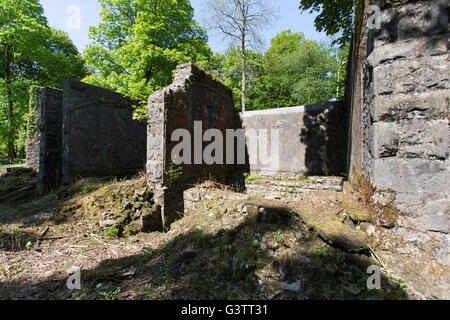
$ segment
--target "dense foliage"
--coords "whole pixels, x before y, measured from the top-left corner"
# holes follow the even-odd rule
[[[319,13],[315,20],[315,26],[318,31],[323,31],[330,36],[339,35],[337,42],[342,46],[351,40],[353,28],[354,11],[357,0],[300,0],[300,10],[305,11],[309,10],[310,13],[319,12]]]
[[[50,28],[43,13],[43,9],[38,0],[0,0],[0,159],[7,159],[12,162],[16,156],[23,157],[26,134],[26,120],[28,112],[29,90],[30,86],[35,85],[61,87],[63,79],[70,77],[81,78],[86,75],[83,61],[77,50],[66,33]]]
[[[189,0],[99,0],[102,8],[100,25],[90,28],[91,43],[87,48],[82,58],[66,33],[49,27],[39,0],[0,0],[0,161],[24,157],[30,87],[35,85],[61,88],[63,80],[70,77],[81,79],[89,83],[119,92],[142,102],[136,109],[135,118],[146,119],[145,101],[151,93],[171,83],[176,65],[185,62],[196,63],[232,89],[237,109],[241,109],[245,100],[247,110],[265,109],[317,103],[343,99],[348,42],[351,32],[354,0],[335,0],[331,1],[301,0],[300,9],[320,12],[316,22],[317,29],[338,37],[339,47],[306,39],[302,33],[294,33],[289,30],[283,31],[272,39],[270,48],[265,52],[253,50],[239,42],[233,43],[225,53],[213,53],[208,45],[206,32],[194,19],[194,11]]]
[[[212,54],[211,50],[207,44],[207,38],[206,33],[194,19],[194,12],[188,0],[100,0],[102,8],[102,22],[96,27],[90,27],[90,37],[94,42],[85,50],[85,58],[91,74],[84,80],[89,83],[107,88],[129,96],[137,100],[146,100],[149,94],[171,83],[174,70],[179,63],[186,62],[200,63]],[[146,118],[146,107],[138,107],[135,113],[135,118],[142,119]]]

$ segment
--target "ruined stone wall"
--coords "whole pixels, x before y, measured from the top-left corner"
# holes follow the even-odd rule
[[[31,168],[36,171],[39,171],[39,161],[40,139],[41,135],[39,127],[40,125],[40,88],[36,86],[32,88],[30,94],[29,113],[27,125],[27,136],[26,159],[27,167]]]
[[[346,143],[345,138],[345,128],[344,107],[343,103],[337,102],[325,104],[245,112],[240,115],[246,135],[247,145],[250,167],[250,173],[262,176],[271,176],[294,177],[301,175],[337,175],[345,172]],[[271,161],[265,161],[267,157]],[[269,158],[264,155],[268,154]]]
[[[235,112],[231,90],[215,80],[191,63],[178,65],[174,81],[169,87],[157,92],[149,97],[148,110],[147,178],[150,184],[154,186],[157,191],[158,204],[161,204],[164,227],[168,228],[172,222],[179,218],[183,213],[183,192],[190,183],[209,178],[225,182],[231,170],[233,170],[233,165],[227,166],[225,162],[226,156],[226,129],[235,129]],[[212,142],[195,143],[202,140],[203,134],[207,129],[216,129],[223,135],[223,163],[208,164],[202,159],[195,161],[195,155],[202,155],[204,149]],[[191,145],[191,163],[175,164],[172,160],[172,149],[180,143],[179,137],[172,142],[172,135],[176,129],[183,129],[189,133]],[[196,132],[194,124],[197,120],[201,122],[202,130]]]
[[[61,183],[62,171],[62,125],[63,95],[61,90],[49,88],[36,88],[32,93],[30,101],[30,117],[28,127],[27,158],[27,166],[32,168],[38,172],[37,181],[37,190],[39,194],[44,194]]]
[[[346,99],[348,123],[349,153],[347,164],[354,185],[361,188],[361,174],[375,189],[372,198],[374,203],[397,209],[394,219],[387,217],[388,210],[378,212],[378,219],[371,233],[375,240],[376,252],[394,274],[408,282],[410,287],[426,297],[449,297],[450,280],[448,249],[448,218],[449,144],[448,111],[449,92],[448,79],[448,32],[447,1],[436,0],[426,1],[371,1],[365,0],[358,3],[355,31],[349,65]],[[369,5],[377,5],[381,10],[381,28],[369,29],[368,25],[372,20],[373,12],[369,10]]]
[[[68,183],[75,177],[119,176],[132,175],[145,168],[146,150],[146,124],[132,119],[133,110],[132,106],[137,103],[119,94],[111,91],[74,80],[65,80],[64,86],[63,137],[63,175],[64,183]]]

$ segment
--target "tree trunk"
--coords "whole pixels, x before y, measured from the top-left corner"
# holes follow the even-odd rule
[[[337,80],[337,93],[336,98],[337,102],[339,100],[340,84],[340,66],[338,67]]]
[[[14,101],[13,103],[11,84],[12,84],[11,71],[11,55],[10,48],[7,46],[5,54],[5,80],[7,89],[8,111],[8,121],[9,125],[8,132],[8,160],[12,163],[15,158],[14,135],[15,137],[14,128],[14,115],[13,111],[14,107]]]
[[[241,49],[242,51],[242,112],[245,112],[246,110],[246,61],[245,42],[245,33],[242,37]]]

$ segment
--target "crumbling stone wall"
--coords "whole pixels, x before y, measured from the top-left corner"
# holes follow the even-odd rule
[[[62,171],[62,125],[63,95],[61,90],[49,88],[40,88],[36,87],[31,93],[30,106],[30,116],[28,126],[27,157],[27,166],[38,172],[37,181],[37,188],[38,194],[43,194],[47,192],[52,188],[56,187],[61,183]]]
[[[68,183],[75,177],[119,176],[132,175],[145,168],[146,150],[146,124],[132,119],[133,105],[137,103],[120,94],[101,88],[70,79],[64,82],[63,115],[63,177],[64,183]]]
[[[349,150],[347,164],[353,184],[361,188],[361,177],[376,188],[371,199],[376,203],[399,210],[394,219],[386,216],[388,211],[377,212],[378,218],[372,231],[376,244],[376,252],[393,273],[407,281],[409,286],[427,297],[449,297],[450,279],[448,251],[448,218],[449,144],[448,111],[449,92],[448,79],[448,33],[447,0],[415,1],[371,1],[365,0],[358,3],[355,31],[350,58],[346,98],[348,123]],[[373,13],[369,9],[369,5],[378,5],[381,10],[381,29],[369,29],[368,24],[373,20]],[[395,223],[382,223],[389,219]]]
[[[246,135],[247,145],[250,166],[250,173],[262,176],[270,176],[295,177],[299,175],[337,175],[346,172],[345,164],[346,150],[344,105],[340,102],[315,105],[246,112],[240,115]],[[265,161],[262,157],[266,152],[270,157],[271,161]],[[271,130],[278,130],[278,134],[271,136]],[[279,144],[275,147],[273,139],[279,139]],[[267,135],[264,130],[268,130]]]
[[[208,164],[201,158],[199,162],[195,162],[195,154],[202,155],[204,149],[210,142],[195,143],[202,140],[204,132],[209,129],[218,129],[224,138],[223,145],[224,159],[226,159],[226,130],[236,128],[235,111],[231,90],[212,78],[192,64],[187,64],[178,65],[173,83],[168,87],[155,93],[149,97],[148,110],[147,176],[148,181],[155,189],[156,202],[161,205],[163,224],[166,229],[183,214],[183,192],[190,184],[206,178],[211,178],[225,183],[234,166],[220,163]],[[177,166],[172,160],[172,150],[181,140],[172,141],[172,133],[178,129],[185,129],[191,136],[191,163],[183,163]],[[195,121],[201,121],[202,130],[198,136],[194,126]]]

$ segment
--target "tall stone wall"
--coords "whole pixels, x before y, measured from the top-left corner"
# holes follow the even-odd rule
[[[119,176],[132,175],[145,168],[146,154],[146,124],[132,119],[133,110],[132,106],[137,103],[120,94],[101,88],[70,79],[64,82],[63,115],[63,175],[64,183],[68,183],[75,177]]]
[[[36,171],[39,171],[39,163],[40,141],[41,135],[40,128],[40,103],[41,105],[40,96],[40,92],[41,88],[37,87],[33,87],[30,94],[29,114],[28,118],[27,127],[27,138],[26,157],[26,161],[27,167],[31,168]]]
[[[240,115],[246,135],[250,173],[263,176],[271,176],[294,177],[300,175],[337,175],[345,173],[346,148],[344,107],[343,103],[337,102],[325,104],[245,112]],[[265,161],[267,157],[271,161]]]
[[[346,96],[349,145],[347,164],[353,184],[360,188],[364,179],[375,188],[372,198],[374,204],[381,204],[383,209],[378,211],[372,234],[376,251],[392,273],[405,280],[412,289],[426,297],[450,297],[450,274],[448,250],[449,180],[449,141],[448,110],[449,100],[448,31],[447,0],[415,1],[364,1],[358,2],[355,30],[349,65]],[[374,12],[370,10],[370,5],[377,5],[380,9],[380,28],[369,28],[369,23],[373,22]]]
[[[188,188],[190,183],[209,178],[225,182],[234,165],[225,165],[226,153],[226,130],[236,128],[236,118],[231,90],[216,81],[192,64],[178,65],[173,83],[168,87],[149,96],[148,112],[147,176],[149,182],[157,191],[158,202],[161,206],[164,227],[167,229],[183,212],[183,191]],[[218,147],[223,147],[223,159],[222,163],[207,164],[202,157],[203,151],[211,142],[203,142],[203,135],[207,129],[216,129],[224,138]],[[191,158],[190,163],[184,161],[180,164],[172,158],[172,150],[182,141],[179,136],[173,138],[173,134],[177,129],[182,129],[187,133],[190,144]],[[182,151],[180,157],[185,156]]]
[[[36,88],[32,93],[30,108],[30,117],[28,125],[27,158],[27,166],[32,168],[38,172],[37,181],[37,190],[39,194],[43,194],[47,192],[51,189],[60,185],[62,176],[62,125],[63,95],[62,90],[47,88]]]

